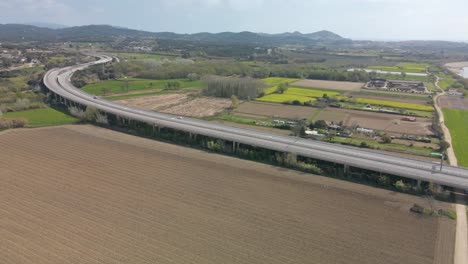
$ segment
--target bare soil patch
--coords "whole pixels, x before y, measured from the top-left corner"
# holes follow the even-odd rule
[[[190,94],[183,93],[185,94],[171,94],[151,96],[115,101],[119,103],[143,109],[167,113],[177,115],[195,117],[199,118],[213,116],[221,112],[230,107],[232,103],[230,99],[226,99],[206,97],[196,97]]]
[[[295,86],[311,88],[318,88],[335,90],[352,91],[359,91],[365,85],[364,83],[346,82],[331,81],[315,80],[310,80],[304,79],[306,80],[302,80],[292,83],[291,86]]]
[[[427,136],[432,135],[433,133],[430,128],[433,120],[426,118],[417,118],[417,122],[412,122],[400,121],[405,116],[398,115],[364,111],[332,108],[328,108],[324,110],[313,119],[317,120],[321,120],[337,122],[343,121],[345,126],[358,126],[369,129],[385,131],[391,134],[405,134]]]
[[[279,104],[271,103],[249,102],[241,103],[238,108],[234,111],[236,115],[241,114],[244,116],[249,115],[249,116],[266,117],[274,117],[292,119],[296,120],[301,119],[306,119],[316,113],[319,109],[315,108],[300,106],[295,106]]]
[[[433,133],[430,129],[432,122],[430,119],[424,118],[417,118],[417,122],[411,122],[401,121],[402,116],[398,115],[379,113],[368,112],[364,111],[348,110],[343,110],[349,114],[344,121],[345,126],[350,126],[359,125],[360,127],[384,131],[391,133],[402,134],[418,135],[425,136],[433,135]]]
[[[190,100],[188,94],[182,93],[176,93],[174,94],[170,94],[149,96],[133,98],[115,101],[116,102],[122,104],[147,110],[160,111],[171,107],[177,105],[184,103]]]
[[[169,108],[162,110],[162,112],[178,115],[194,117],[200,118],[205,117],[213,116],[231,107],[232,103],[231,99],[212,98],[206,97],[199,97],[188,101],[179,105],[175,105]]]
[[[435,246],[452,244],[453,236],[439,236],[440,225],[438,218],[418,216],[407,211],[415,202],[427,206],[424,199],[255,163],[157,142],[88,126],[71,126],[67,127],[32,130],[17,130],[0,135],[0,181],[0,237],[0,262],[5,264],[78,263],[298,263],[411,263],[415,264],[432,263],[440,250],[448,250],[444,258],[452,259],[451,248]],[[436,207],[447,207],[441,203],[436,203]]]
[[[464,110],[468,110],[468,98],[464,98],[451,96],[442,96],[438,98],[439,102],[439,103],[442,108],[457,109]]]

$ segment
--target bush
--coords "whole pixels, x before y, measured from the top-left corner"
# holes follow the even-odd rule
[[[165,89],[171,90],[174,89],[179,89],[181,86],[180,82],[176,81],[169,81],[171,82],[167,82],[165,85]]]
[[[191,81],[195,81],[200,79],[200,76],[196,73],[191,73],[187,75],[187,79],[189,79]]]
[[[302,105],[301,101],[297,100],[294,100],[290,103],[293,105],[298,105],[298,106]]]
[[[27,120],[19,118],[17,119],[11,119],[1,118],[0,121],[0,129],[5,129],[20,128],[25,127],[27,124]]]
[[[383,135],[385,136],[382,136],[382,141],[384,144],[388,144],[392,142],[392,138],[387,135]]]
[[[397,181],[394,185],[394,186],[397,190],[402,192],[406,192],[410,190],[410,186],[409,186],[406,184],[401,180]]]
[[[363,141],[362,141],[359,146],[361,148],[370,148],[370,146],[367,142]]]
[[[321,129],[327,129],[328,127],[328,125],[326,121],[324,120],[319,120],[309,126],[311,127],[309,128],[314,129],[314,128]]]
[[[96,119],[97,113],[98,115],[98,110],[96,108],[87,106],[85,113],[85,120],[90,122],[94,122]]]
[[[77,118],[81,121],[86,121],[86,113],[81,109],[77,107],[71,106],[73,107],[69,107],[68,110],[71,115]]]

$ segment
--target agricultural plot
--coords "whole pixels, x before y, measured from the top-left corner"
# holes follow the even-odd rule
[[[303,119],[307,119],[319,111],[319,109],[310,107],[301,106],[297,106],[278,104],[269,103],[253,102],[247,102],[240,104],[238,108],[233,112],[237,115],[246,115],[254,117],[260,117],[283,118],[296,120]]]
[[[289,78],[275,77],[271,77],[269,78],[263,79],[268,88],[265,89],[265,94],[271,94],[275,92],[276,91],[279,84],[286,83],[290,84],[295,82],[299,80],[300,79]]]
[[[395,66],[371,66],[367,68],[372,69],[384,71],[395,72],[418,73],[426,73],[426,69],[430,66],[428,64],[408,63],[400,63]]]
[[[346,82],[331,81],[315,80],[309,80],[305,79],[307,80],[302,80],[292,83],[291,82],[291,86],[295,86],[307,88],[314,88],[325,89],[341,91],[359,91],[365,85],[364,83]]]
[[[143,109],[167,113],[177,115],[187,116],[201,118],[215,115],[223,111],[232,106],[232,103],[230,99],[215,98],[207,97],[195,97],[186,93],[176,93],[174,94],[168,94],[134,98],[114,101],[118,103]]]
[[[456,157],[458,161],[458,165],[468,167],[468,115],[468,111],[464,110],[448,109],[442,109],[445,117],[445,123],[448,127],[452,138],[452,142]]]
[[[385,106],[403,109],[414,110],[432,112],[434,111],[434,107],[429,105],[411,103],[392,101],[386,100],[382,100],[366,98],[354,98],[350,99],[345,97],[340,97],[338,98],[343,99],[349,101],[354,101],[358,103],[367,104],[378,106]]]
[[[337,92],[330,91],[316,90],[304,88],[293,87],[289,87],[285,93],[281,94],[268,94],[255,100],[265,102],[281,103],[294,101],[296,100],[302,103],[308,102],[312,102],[316,101],[316,98],[322,98],[325,94],[330,97],[339,95],[339,93]]]
[[[24,111],[5,113],[4,116],[6,118],[22,118],[28,121],[27,127],[36,127],[53,126],[60,125],[77,123],[78,119],[66,114],[56,110],[52,108],[39,108],[41,109],[36,109]]]
[[[451,96],[441,96],[443,97],[439,97],[439,103],[442,108],[455,109],[464,110],[468,110],[468,98],[464,97],[466,98]]]
[[[1,228],[0,263],[48,264],[95,263],[239,263],[267,264],[286,263],[408,263],[419,264],[432,263],[442,255],[446,259],[453,259],[453,241],[455,221],[430,217],[420,217],[408,211],[415,202],[429,207],[427,200],[413,196],[392,193],[382,190],[223,156],[161,143],[88,126],[73,126],[49,129],[13,131],[0,135],[0,158],[2,189],[0,193]],[[443,203],[435,202],[436,209],[449,207]]]
[[[458,81],[454,79],[445,79],[441,80],[438,84],[441,89],[445,90]]]
[[[414,96],[406,94],[400,94],[380,92],[362,91],[363,92],[351,93],[346,93],[347,98],[348,97],[359,98],[365,98],[379,100],[391,101],[408,103],[421,104],[428,104],[426,103],[433,100],[428,97],[429,96]]]
[[[82,88],[82,90],[88,93],[96,95],[104,95],[124,93],[140,91],[155,90],[168,89],[199,88],[203,86],[203,81],[192,81],[185,79],[162,80],[140,79],[129,79],[127,80],[117,80],[100,82],[88,85]],[[176,87],[167,87],[168,83],[176,83],[180,86]]]
[[[327,94],[328,97],[332,97],[340,95],[341,94],[337,92],[327,91],[317,90],[300,88],[294,87],[289,87],[286,93],[289,94],[294,95],[305,96],[309,97],[320,98]]]
[[[401,120],[403,116],[394,114],[386,114],[375,112],[363,111],[346,109],[328,108],[319,112],[317,115],[313,117],[312,121],[323,120],[330,122],[338,122],[342,121],[345,126],[349,127],[353,127],[357,126],[378,131],[384,131],[393,135],[400,135],[404,134],[408,135],[429,136],[434,135],[431,130],[432,120],[428,118],[417,118],[417,122],[406,122]]]
[[[262,102],[283,103],[294,101],[298,101],[303,104],[303,103],[308,102],[312,102],[316,101],[316,98],[299,95],[293,94],[286,93],[282,94],[271,94],[255,99],[258,101]]]
[[[384,131],[393,135],[400,135],[404,134],[408,135],[429,136],[433,135],[431,128],[432,124],[432,120],[428,118],[417,118],[417,122],[409,122],[401,121],[402,115],[385,114],[363,111],[339,109],[333,109],[332,111],[347,113],[344,122],[345,126],[358,126],[380,131]]]

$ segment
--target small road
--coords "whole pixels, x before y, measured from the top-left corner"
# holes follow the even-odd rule
[[[3,69],[0,69],[0,72],[6,72],[19,70],[29,68],[31,68],[36,66],[35,64],[31,63],[29,63],[19,66]],[[41,65],[36,65],[38,66],[39,66]]]
[[[457,201],[456,208],[457,217],[456,232],[455,245],[454,264],[468,264],[468,227],[466,206],[462,204]],[[438,113],[441,127],[444,133],[444,140],[451,144],[447,150],[447,154],[449,161],[450,165],[457,166],[458,162],[456,156],[454,152],[451,135],[449,130],[445,123],[443,112],[440,106],[440,98],[446,95],[444,91],[440,87],[438,84],[441,79],[436,75],[437,79],[435,85],[442,92],[434,98],[435,102],[435,107]]]

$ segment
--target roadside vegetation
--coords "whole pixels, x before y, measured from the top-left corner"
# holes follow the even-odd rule
[[[445,117],[445,122],[449,129],[451,134],[453,147],[459,164],[461,166],[468,167],[468,115],[468,111],[464,110],[448,109],[442,109]]]
[[[77,123],[79,119],[72,117],[68,114],[49,107],[44,108],[24,111],[13,112],[7,113],[3,115],[4,118],[9,119],[24,120],[25,124],[24,126],[32,128],[39,127],[52,126],[70,124]]]

